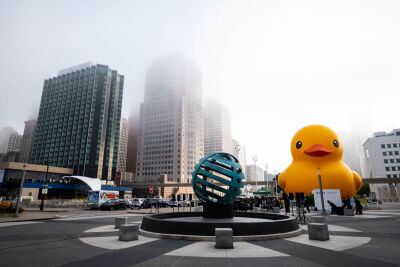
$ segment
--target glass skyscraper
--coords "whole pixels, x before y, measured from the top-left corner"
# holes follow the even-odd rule
[[[34,164],[38,164],[69,168],[74,169],[74,174],[90,177],[97,177],[101,179],[114,180],[117,166],[120,124],[123,90],[124,76],[104,65],[89,62],[59,71],[58,76],[45,80],[43,90],[30,162]]]

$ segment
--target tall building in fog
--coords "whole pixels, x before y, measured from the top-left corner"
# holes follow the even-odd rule
[[[370,123],[366,121],[360,120],[352,121],[350,125],[350,129],[339,132],[339,136],[342,142],[343,146],[343,160],[351,169],[355,171],[362,176],[366,175],[365,174],[363,168],[364,163],[363,152],[363,142],[369,137],[372,132]]]
[[[238,159],[242,167],[242,172],[245,174],[245,180],[247,176],[246,173],[247,173],[246,168],[246,150],[245,145],[234,139],[232,139],[232,152],[234,156]]]
[[[168,181],[181,182],[187,183],[191,181],[191,174],[195,165],[204,155],[203,113],[202,104],[202,88],[200,71],[194,63],[180,56],[170,56],[157,61],[148,69],[146,79],[144,102],[141,104],[138,141],[137,180],[142,181],[152,181],[158,179],[161,174],[166,174]]]
[[[138,140],[139,124],[139,120],[138,115],[134,114],[131,114],[128,121],[129,126],[128,135],[127,155],[126,166],[126,171],[131,173],[136,174],[137,154]]]
[[[394,129],[391,133],[380,132],[376,132],[373,137],[369,138],[364,142],[363,147],[366,166],[366,178],[400,178],[400,129]],[[376,197],[381,200],[398,200],[400,196],[400,184],[372,184],[370,187],[372,192],[376,192]]]
[[[204,108],[204,154],[206,155],[217,152],[221,152],[232,153],[232,145],[231,124],[230,113],[218,100],[214,99],[208,98],[205,103]]]
[[[117,171],[122,172],[126,172],[126,163],[127,155],[128,135],[128,120],[125,118],[121,118],[120,130],[119,143],[118,154],[118,158]]]
[[[43,90],[30,162],[34,164],[40,164],[74,169],[74,175],[81,175],[91,177],[97,177],[103,179],[114,180],[117,166],[121,111],[123,92],[124,76],[104,65],[89,62],[59,71],[58,76],[44,80]]]
[[[21,148],[22,135],[19,134],[18,131],[11,127],[6,127],[0,130],[0,153],[17,152],[19,152]]]
[[[38,120],[27,120],[29,121],[25,121],[24,133],[23,134],[21,145],[21,151],[19,157],[19,161],[22,162],[27,163],[30,161],[31,151],[32,153],[32,148],[35,132],[37,121]]]
[[[246,165],[246,177],[247,181],[264,181],[264,169],[261,167],[257,165],[257,166],[253,164],[249,165]]]

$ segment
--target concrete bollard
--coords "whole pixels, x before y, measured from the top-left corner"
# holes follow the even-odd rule
[[[309,239],[312,240],[318,240],[322,241],[329,240],[329,236],[328,225],[325,223],[309,223],[308,226],[308,231]]]
[[[226,249],[233,249],[233,232],[232,228],[215,228],[215,235],[216,243],[215,247],[217,248]]]
[[[119,217],[115,218],[115,229],[119,229],[120,225],[124,224],[128,224],[128,217]]]
[[[353,209],[346,209],[345,207],[344,211],[344,215],[347,216],[354,216],[354,212]]]
[[[273,211],[272,209],[273,213],[280,213],[280,208],[278,207],[273,207]]]
[[[313,216],[311,217],[313,222],[318,223],[326,223],[326,219],[325,216]]]
[[[122,241],[129,241],[138,240],[139,226],[138,224],[121,224],[119,227],[119,240]]]

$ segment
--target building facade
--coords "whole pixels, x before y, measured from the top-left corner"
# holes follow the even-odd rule
[[[121,118],[120,131],[119,145],[118,152],[118,158],[117,171],[122,173],[127,171],[126,170],[127,148],[128,142],[128,120],[125,118]]]
[[[19,134],[18,131],[11,127],[5,127],[7,128],[3,128],[0,132],[0,153],[17,152],[21,151],[21,147],[22,135]]]
[[[21,150],[19,158],[20,163],[21,162],[27,163],[30,161],[31,151],[32,153],[32,148],[35,132],[37,121],[38,120],[28,120],[30,121],[25,121],[25,126],[21,144]]]
[[[161,174],[166,174],[169,182],[187,183],[191,182],[191,174],[195,165],[204,155],[204,142],[201,75],[200,71],[194,63],[180,56],[170,56],[155,62],[149,69],[147,73],[144,101],[141,105],[140,112],[136,180],[146,182],[158,180]]]
[[[264,181],[264,169],[261,167],[253,164],[251,165],[246,165],[246,175],[247,181]],[[257,176],[256,173],[256,168],[257,170]]]
[[[97,177],[101,179],[114,180],[117,166],[122,101],[124,80],[124,76],[104,65],[89,62],[60,71],[57,77],[50,78],[44,81],[43,91],[30,161],[33,164],[47,165],[73,169],[74,174],[90,177]]]
[[[224,152],[232,154],[232,143],[231,126],[231,122],[229,110],[222,105],[218,100],[210,98],[206,100],[204,107],[204,154],[206,155],[217,152]]]
[[[400,129],[395,129],[389,133],[381,132],[374,133],[373,137],[366,140],[363,145],[363,148],[365,160],[366,178],[400,178]],[[376,193],[376,197],[381,200],[398,200],[399,196],[400,186],[393,184],[373,184],[371,187],[371,191]]]
[[[134,115],[130,115],[128,123],[129,124],[128,137],[127,158],[126,167],[126,171],[131,173],[136,174],[137,154],[138,141],[139,125],[139,116],[135,114]]]

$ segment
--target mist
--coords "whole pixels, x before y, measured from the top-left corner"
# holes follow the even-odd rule
[[[157,59],[169,54],[178,53],[194,61],[202,71],[203,95],[219,98],[231,111],[232,137],[245,144],[249,165],[254,155],[258,156],[260,166],[267,163],[269,168],[280,171],[290,163],[290,141],[295,132],[305,125],[317,123],[326,125],[338,132],[355,132],[352,122],[366,121],[368,125],[360,134],[364,138],[372,135],[373,131],[388,131],[399,127],[398,113],[400,90],[400,35],[396,34],[400,26],[400,1],[337,1],[333,2],[309,1],[152,1],[0,1],[0,33],[2,37],[0,44],[0,127],[13,126],[22,134],[25,120],[37,117],[44,80],[56,76],[58,70],[89,61],[107,65],[125,76],[124,93],[122,115],[126,117],[136,112],[143,98],[146,70]]]

